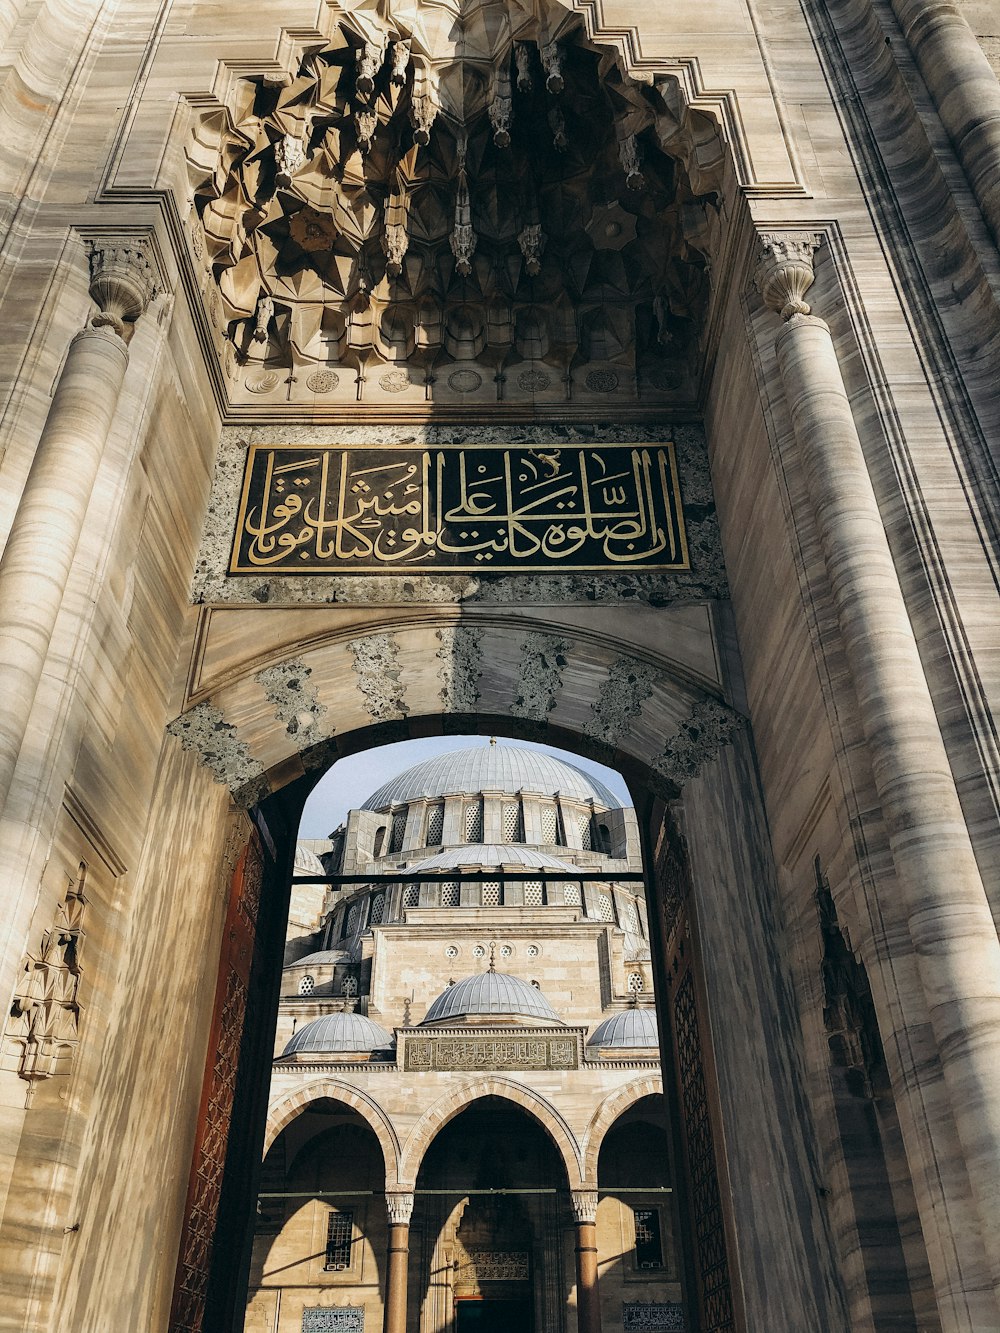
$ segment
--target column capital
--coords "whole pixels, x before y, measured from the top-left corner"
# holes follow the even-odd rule
[[[811,307],[801,299],[814,281],[813,257],[823,238],[821,233],[791,230],[759,233],[759,255],[755,275],[755,283],[765,304],[787,321],[797,314],[808,315]]]
[[[570,1200],[575,1222],[579,1224],[595,1224],[598,1204],[598,1192],[596,1188],[570,1190]]]
[[[114,236],[105,238],[95,237],[89,241],[88,253],[91,279],[89,293],[101,310],[89,321],[93,328],[109,328],[120,337],[124,334],[126,322],[133,322],[141,316],[157,292],[156,282],[157,272],[148,242],[144,238]]]
[[[410,1221],[414,1204],[414,1194],[410,1192],[386,1193],[385,1198],[389,1225],[408,1225]]]

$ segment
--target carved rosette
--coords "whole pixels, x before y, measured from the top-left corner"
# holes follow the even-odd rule
[[[765,304],[787,321],[797,314],[810,314],[810,307],[802,298],[814,281],[813,255],[823,239],[819,233],[791,231],[763,233],[760,238],[761,252],[755,276],[756,285]]]
[[[598,1193],[596,1189],[570,1190],[570,1199],[574,1220],[577,1225],[596,1224],[596,1218],[598,1202]]]
[[[156,294],[156,274],[148,243],[142,239],[93,240],[90,245],[89,258],[91,278],[89,291],[100,310],[90,321],[91,328],[109,329],[119,336],[124,334],[126,323],[132,323],[142,315]]]
[[[412,1192],[398,1192],[396,1193],[386,1193],[385,1198],[388,1221],[390,1226],[409,1225],[414,1205],[414,1196]]]

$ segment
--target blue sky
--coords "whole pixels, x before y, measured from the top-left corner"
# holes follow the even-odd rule
[[[446,752],[489,743],[488,737],[480,736],[434,737],[391,744],[361,752],[337,761],[318,783],[305,805],[299,832],[301,838],[324,838],[344,820],[347,811],[358,806],[392,776],[423,760]],[[616,771],[556,747],[502,738],[501,744],[536,750],[556,756],[599,778],[625,803],[632,804],[626,783]]]

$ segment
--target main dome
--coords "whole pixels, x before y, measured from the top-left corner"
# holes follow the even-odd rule
[[[434,798],[449,795],[474,795],[484,791],[497,791],[514,794],[520,791],[551,796],[557,792],[565,797],[585,801],[592,800],[601,807],[612,809],[621,808],[621,801],[600,781],[572,765],[547,754],[525,748],[488,743],[442,754],[414,765],[386,783],[366,800],[362,809],[379,810],[420,797]]]
[[[521,1015],[552,1022],[560,1022],[558,1016],[548,1001],[540,991],[521,979],[507,974],[486,971],[466,978],[451,986],[434,1000],[420,1025],[461,1018],[480,1016]]]

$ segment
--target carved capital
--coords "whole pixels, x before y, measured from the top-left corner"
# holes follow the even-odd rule
[[[595,1224],[598,1204],[598,1193],[596,1189],[570,1190],[570,1198],[574,1219],[577,1224]]]
[[[133,322],[140,317],[156,294],[156,272],[148,244],[144,239],[114,238],[106,240],[92,240],[89,247],[90,295],[101,310],[90,321],[93,328],[110,328],[121,337],[127,322]]]
[[[801,299],[814,281],[813,255],[823,239],[819,233],[790,231],[762,233],[760,237],[761,252],[755,277],[757,287],[766,305],[787,320],[796,314],[810,314],[810,306]]]
[[[414,1204],[414,1196],[412,1192],[400,1193],[386,1193],[385,1198],[389,1225],[409,1225]]]

